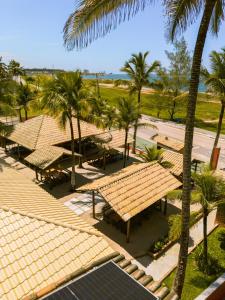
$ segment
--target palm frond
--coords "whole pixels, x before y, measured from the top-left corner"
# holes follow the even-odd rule
[[[167,196],[168,200],[173,201],[177,200],[181,200],[182,198],[182,190],[178,189],[177,190],[171,191],[167,194]]]
[[[74,12],[70,15],[64,27],[64,43],[68,50],[71,50],[75,48],[79,49],[85,47],[96,39],[104,36],[112,30],[116,28],[121,22],[128,20],[135,15],[140,11],[145,10],[143,9],[154,0],[112,0],[80,0],[75,8]]]
[[[166,168],[164,169],[169,169],[173,167],[174,165],[174,164],[168,161],[161,161],[160,163],[162,167]]]
[[[176,36],[180,33],[184,32],[189,25],[195,22],[205,3],[205,1],[203,0],[164,0],[165,10],[165,12],[168,17],[168,25],[169,37],[173,40],[174,40]]]
[[[145,148],[144,152],[139,154],[138,156],[143,159],[144,163],[145,162],[160,161],[162,157],[162,155],[164,151],[163,149],[157,149],[157,147],[149,147],[145,146]]]
[[[211,22],[211,32],[214,34],[218,35],[218,34],[220,27],[221,24],[224,19],[224,10],[225,2],[223,0],[221,1],[216,1],[215,7],[214,8],[212,17]]]

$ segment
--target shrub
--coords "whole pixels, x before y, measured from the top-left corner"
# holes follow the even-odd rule
[[[202,245],[196,248],[194,256],[196,265],[199,271],[200,271],[205,274],[210,275],[212,275],[220,273],[222,270],[222,268],[219,263],[217,259],[211,256],[212,255],[208,253],[208,264],[206,265],[204,261],[203,249]]]
[[[176,215],[172,215],[170,216],[168,221],[169,227],[169,240],[171,241],[175,241],[179,239],[181,234],[181,215],[177,214]]]
[[[224,250],[225,250],[225,229],[223,228],[222,228],[218,231],[217,236],[219,242],[220,240],[220,248]]]
[[[156,253],[160,251],[169,241],[167,234],[166,236],[165,236],[162,238],[153,243],[153,245],[151,246],[150,250],[152,253]]]

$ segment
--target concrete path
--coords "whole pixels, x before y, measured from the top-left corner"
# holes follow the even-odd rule
[[[151,275],[155,281],[161,281],[177,266],[179,250],[180,246],[178,242],[173,246],[162,256],[159,259],[155,260],[150,259],[148,255],[135,261],[134,262],[149,275]],[[190,232],[189,253],[202,241],[203,235],[203,223],[202,219],[191,228]],[[208,234],[216,227],[215,221],[216,211],[212,211],[208,217]]]
[[[65,202],[64,205],[68,207],[78,215],[81,215],[86,212],[92,209],[92,194],[90,193],[87,193],[83,194],[79,194],[75,197]],[[95,204],[101,203],[105,204],[105,202],[102,197],[98,196],[100,195],[95,195]]]

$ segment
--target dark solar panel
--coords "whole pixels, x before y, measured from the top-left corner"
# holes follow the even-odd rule
[[[109,262],[104,265],[100,267],[78,279],[74,281],[68,285],[58,290],[54,293],[43,299],[48,300],[92,300],[155,300],[159,298],[157,298],[126,273],[113,262]]]

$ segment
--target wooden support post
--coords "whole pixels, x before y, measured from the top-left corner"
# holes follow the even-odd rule
[[[126,238],[126,242],[129,243],[130,239],[130,220],[128,220],[127,223],[127,231]]]
[[[93,212],[93,218],[95,218],[95,192],[93,189],[92,194],[92,198]]]
[[[164,215],[168,214],[167,213],[167,204],[168,204],[167,200],[167,196],[165,197],[164,206]]]
[[[130,148],[130,144],[128,144],[127,155],[127,160],[129,160],[129,156]]]
[[[17,144],[17,149],[18,155],[18,159],[20,159],[20,155],[19,144]]]
[[[161,212],[162,210],[162,200],[160,198],[159,202],[159,206]]]
[[[196,159],[195,166],[195,173],[197,171],[198,163],[198,161]]]
[[[106,166],[106,151],[104,151],[103,158],[103,170],[105,170]]]

